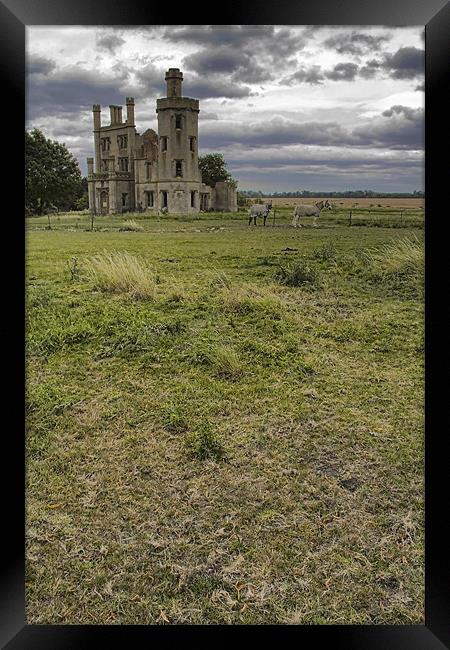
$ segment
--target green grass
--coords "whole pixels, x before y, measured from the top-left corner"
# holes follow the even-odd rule
[[[423,547],[423,322],[422,283],[423,235],[421,228],[357,227],[319,221],[319,228],[290,229],[287,222],[268,227],[247,227],[245,216],[208,214],[197,217],[134,218],[144,231],[120,231],[127,215],[95,220],[95,232],[88,231],[88,215],[51,217],[53,230],[45,230],[46,220],[27,220],[27,619],[28,623],[117,624],[190,623],[415,624],[424,622]],[[280,283],[277,273],[303,264],[316,271],[316,285]]]

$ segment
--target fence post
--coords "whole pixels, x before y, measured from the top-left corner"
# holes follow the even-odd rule
[[[350,209],[349,214],[349,226],[353,225],[352,224],[352,212]]]
[[[275,224],[275,220],[276,210],[274,207],[273,218],[273,225]]]

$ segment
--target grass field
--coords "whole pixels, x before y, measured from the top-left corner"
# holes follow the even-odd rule
[[[247,227],[245,215],[147,218],[135,214],[96,219],[92,233],[88,215],[51,216],[51,231],[46,217],[27,219],[27,622],[57,624],[279,623],[284,624],[416,624],[424,622],[423,549],[423,233],[421,220],[398,227],[350,227],[338,218],[319,221],[319,228],[290,229],[288,213],[271,227]]]

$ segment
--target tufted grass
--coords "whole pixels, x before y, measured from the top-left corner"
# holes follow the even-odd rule
[[[107,292],[120,293],[128,293],[137,298],[150,299],[155,299],[157,282],[154,274],[141,260],[125,251],[105,251],[89,258],[85,262],[88,277],[93,283],[94,288]]]

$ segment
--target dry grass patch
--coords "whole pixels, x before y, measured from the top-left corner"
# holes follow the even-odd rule
[[[152,299],[156,298],[157,278],[154,272],[143,261],[127,252],[114,251],[110,252],[105,251],[87,259],[86,265],[89,279],[93,282],[95,288],[105,292],[120,293],[128,293],[139,299]]]
[[[255,285],[245,284],[237,285],[231,284],[222,287],[219,293],[220,303],[224,310],[239,314],[243,314],[255,311],[261,311],[274,313],[278,314],[283,311],[284,307],[283,301],[272,286],[264,287],[260,287]]]
[[[134,220],[126,220],[123,224],[119,229],[121,231],[128,231],[143,232],[144,230],[143,225],[139,224]]]

